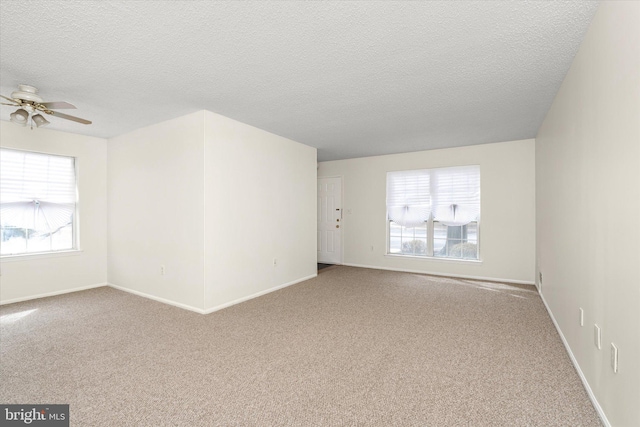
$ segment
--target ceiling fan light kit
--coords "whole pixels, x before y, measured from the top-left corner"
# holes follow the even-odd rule
[[[37,114],[32,116],[32,119],[38,128],[46,126],[51,123],[45,119],[41,114]]]
[[[10,121],[14,123],[18,124],[22,126],[26,126],[29,117],[29,113],[25,110],[21,108],[16,111],[10,115]]]
[[[30,121],[32,130],[34,125],[39,128],[51,124],[40,112],[55,116],[64,119],[73,121],[84,124],[91,124],[91,121],[54,111],[54,109],[75,109],[75,106],[66,102],[44,102],[42,98],[37,94],[38,89],[33,86],[20,84],[17,91],[12,92],[11,97],[0,95],[4,99],[11,102],[11,104],[3,103],[1,104],[20,108],[10,115],[10,121],[21,126],[26,126]]]

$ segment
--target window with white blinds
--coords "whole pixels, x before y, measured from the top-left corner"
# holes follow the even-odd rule
[[[13,255],[48,252],[75,249],[74,219],[76,210],[77,199],[75,158],[8,149],[0,149],[0,218],[1,232],[0,255]]]
[[[410,227],[415,227],[425,222],[428,218],[431,212],[430,187],[430,175],[423,172],[425,171],[403,171],[401,172],[389,172],[387,175],[387,208],[389,219],[398,224]]]
[[[446,225],[465,225],[477,219],[480,213],[480,173],[479,166],[463,166],[465,167],[444,168],[428,170],[433,182],[430,191],[433,206],[432,213],[434,220],[439,221]]]
[[[480,166],[475,165],[457,167],[387,172],[387,202],[389,245],[388,254],[468,259],[478,259],[480,203]]]

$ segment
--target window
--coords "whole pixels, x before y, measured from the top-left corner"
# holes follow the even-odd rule
[[[14,255],[60,251],[76,249],[74,222],[76,210],[76,181],[75,158],[7,149],[0,149],[0,218],[1,232],[0,255]]]
[[[480,175],[479,165],[458,167],[392,172],[387,173],[388,254],[398,255],[475,260],[479,259]]]

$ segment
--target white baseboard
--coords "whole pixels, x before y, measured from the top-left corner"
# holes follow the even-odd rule
[[[20,302],[36,299],[71,293],[91,289],[106,286],[109,284],[105,283],[100,283],[91,285],[74,288],[57,291],[23,297],[0,301],[0,305],[10,304]]]
[[[273,287],[263,291],[225,303],[219,305],[208,309],[204,310],[204,314],[208,314],[231,306],[237,304],[244,302],[251,299],[256,298],[289,286],[317,277],[317,273],[286,283]]]
[[[139,296],[163,303],[181,308],[201,314],[208,314],[231,306],[278,290],[310,279],[316,277],[318,273],[270,288],[266,290],[219,305],[205,310],[185,304],[152,295],[109,283],[107,286]]]
[[[191,311],[201,314],[205,314],[204,309],[194,307],[189,305],[177,302],[135,290],[113,284],[109,283],[108,286],[113,288],[119,290],[126,292],[149,299],[166,304]]]
[[[611,425],[591,388],[572,351],[568,343],[545,299],[541,293],[540,296],[543,303],[556,329],[575,368],[592,403],[605,427],[611,427]]]
[[[530,285],[535,285],[535,281],[527,281],[511,279],[507,279],[487,277],[452,274],[449,274],[434,272],[419,270],[405,269],[395,268],[376,266],[347,263],[343,263],[342,265],[347,266],[363,268],[393,271],[422,274],[443,277],[451,277],[455,278],[476,280],[506,283]]]

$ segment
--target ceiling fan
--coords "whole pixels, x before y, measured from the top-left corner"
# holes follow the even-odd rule
[[[2,98],[11,102],[11,104],[5,103],[1,104],[20,108],[10,115],[10,121],[25,127],[30,122],[32,130],[34,124],[39,128],[47,125],[51,123],[38,113],[43,112],[50,115],[84,124],[91,124],[91,121],[62,113],[52,110],[63,109],[75,109],[75,106],[66,102],[43,102],[43,99],[37,95],[38,89],[32,86],[21,84],[18,89],[11,94],[11,98],[1,95]]]

